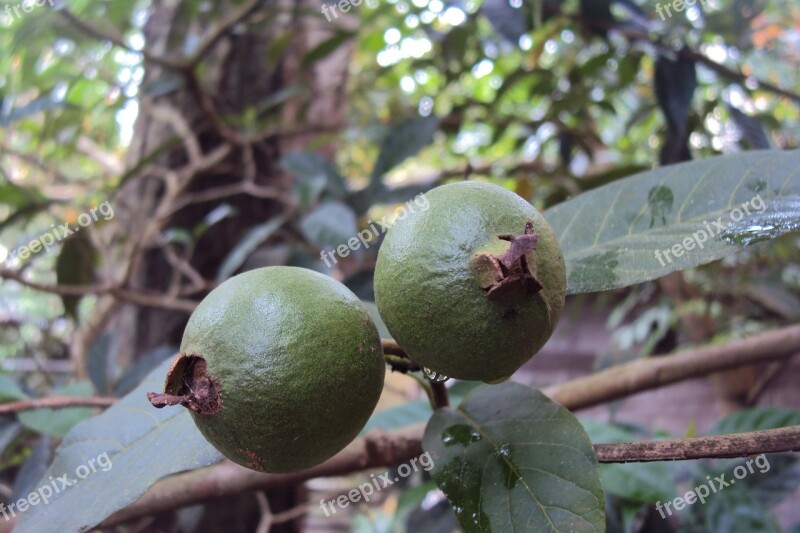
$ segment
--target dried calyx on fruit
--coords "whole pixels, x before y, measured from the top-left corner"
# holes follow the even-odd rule
[[[414,361],[436,373],[460,379],[496,382],[507,378],[542,348],[553,332],[563,310],[566,287],[566,273],[563,255],[554,233],[541,214],[525,200],[502,187],[480,182],[461,182],[441,186],[426,194],[430,209],[409,214],[389,230],[379,252],[375,276],[375,292],[378,309],[393,337]]]
[[[181,349],[168,372],[163,392],[147,394],[155,407],[181,405],[187,408],[204,437],[230,460],[263,472],[294,472],[317,465],[336,454],[357,436],[374,410],[383,387],[385,367],[378,331],[361,301],[342,284],[322,274],[295,267],[266,267],[235,276],[214,289],[195,309],[184,332]]]

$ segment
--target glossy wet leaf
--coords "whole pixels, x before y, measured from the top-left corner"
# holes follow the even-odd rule
[[[672,272],[708,263],[748,245],[771,239],[800,228],[800,150],[749,152],[679,164],[635,175],[588,192],[548,210],[544,214],[557,234],[567,262],[569,294],[593,292],[628,286],[657,278]]]
[[[87,467],[92,459],[97,470],[54,496],[47,505],[35,505],[20,515],[16,531],[25,532],[52,531],[55,523],[60,531],[85,531],[95,526],[116,511],[132,503],[158,480],[171,474],[206,466],[220,460],[221,456],[199,433],[186,410],[181,407],[153,408],[146,399],[146,392],[160,390],[171,360],[166,361],[151,373],[136,389],[100,415],[78,424],[65,436],[56,452],[54,462],[36,486],[40,487],[49,484],[49,476],[56,478],[66,474],[69,480],[77,480],[78,468]],[[108,460],[98,459],[105,453]]]
[[[482,385],[468,394],[457,409],[440,409],[430,418],[422,444],[434,461],[433,478],[450,501],[464,530],[468,532],[511,531],[562,532],[605,532],[604,498],[595,454],[588,436],[575,416],[537,391],[516,383],[505,383],[500,385]]]

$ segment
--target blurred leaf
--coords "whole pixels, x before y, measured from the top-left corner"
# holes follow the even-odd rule
[[[222,221],[236,215],[238,210],[230,204],[226,203],[223,203],[218,205],[207,214],[201,223],[195,226],[192,230],[192,235],[194,242],[198,241],[210,228]]]
[[[286,221],[285,217],[276,217],[262,224],[256,226],[250,229],[243,239],[240,240],[228,254],[219,269],[217,276],[217,283],[221,282],[227,279],[243,265],[247,259],[253,252],[273,235]]]
[[[31,453],[22,464],[15,478],[13,487],[11,500],[16,501],[27,496],[37,487],[36,482],[40,480],[46,471],[52,455],[51,449],[52,445],[52,438],[43,435],[31,448]]]
[[[67,101],[57,100],[50,94],[46,94],[35,99],[26,105],[16,109],[5,115],[0,116],[0,127],[8,127],[14,122],[43,112],[61,108],[68,107]]]
[[[327,201],[322,203],[314,210],[301,219],[300,227],[306,239],[321,249],[334,249],[340,245],[345,245],[350,238],[355,238],[357,231],[357,224],[356,215],[350,207],[338,201]]]
[[[367,423],[360,434],[365,434],[369,431],[376,429],[387,431],[394,430],[425,422],[430,418],[431,412],[430,402],[426,399],[410,400],[404,404],[376,411]],[[464,381],[459,381],[448,387],[448,392],[452,404],[459,404],[467,394],[480,384],[478,382]]]
[[[316,154],[305,152],[294,152],[282,158],[280,162],[280,167],[295,177],[294,185],[301,207],[306,207],[316,201],[321,193],[327,189],[335,199],[343,199],[347,194],[347,186],[345,180],[333,164],[326,159]]]
[[[177,347],[167,345],[159,347],[137,358],[133,364],[119,380],[114,387],[114,396],[119,397],[126,395],[136,388],[148,374],[165,361],[174,357],[179,351]]]
[[[10,419],[0,419],[0,455],[6,456],[5,454],[10,445],[15,442],[23,431],[23,426],[15,419]]]
[[[800,410],[776,407],[754,407],[735,412],[713,426],[709,431],[709,435],[737,433],[781,428],[800,424]]]
[[[785,286],[779,283],[775,283],[764,281],[762,282],[754,282],[745,284],[742,289],[746,296],[755,301],[766,309],[788,320],[800,320],[800,299],[792,293],[787,291]]]
[[[62,246],[56,262],[56,270],[58,285],[90,285],[95,278],[95,268],[97,253],[87,231],[79,232],[81,228],[75,228],[74,233],[62,241]],[[61,296],[65,311],[67,315],[77,320],[77,309],[81,296]]]
[[[438,128],[438,119],[432,115],[427,117],[417,117],[390,129],[383,140],[378,157],[371,174],[370,183],[373,187],[380,182],[381,178],[389,171],[417,153],[433,141],[434,135]]]
[[[49,504],[33,507],[19,517],[17,528],[21,531],[50,531],[55,523],[61,531],[84,531],[92,528],[116,511],[134,502],[159,479],[175,473],[207,466],[220,460],[221,456],[202,436],[196,428],[187,410],[181,407],[153,408],[146,399],[146,392],[161,390],[171,361],[166,361],[150,374],[140,386],[102,414],[78,424],[66,436],[57,450],[55,460],[39,484],[48,483],[49,476],[57,477],[67,474],[74,479],[77,468],[87,464],[88,460],[107,454],[111,467],[105,471],[99,469],[78,483],[55,495]],[[109,491],[109,487],[125,488]]]
[[[690,160],[691,156],[688,145],[688,118],[693,96],[697,86],[697,76],[694,62],[679,55],[674,60],[663,55],[659,55],[656,64],[654,81],[657,100],[668,124],[668,134],[661,152],[661,161],[663,165]]]
[[[23,391],[15,379],[11,375],[0,374],[0,402],[7,402],[27,399],[28,395]]]
[[[438,409],[429,422],[422,443],[434,460],[433,478],[450,501],[465,531],[505,531],[524,526],[525,531],[605,531],[605,501],[598,471],[598,463],[588,436],[574,415],[539,392],[519,384],[509,382],[499,385],[482,385],[473,390],[456,409],[446,408]]]
[[[311,50],[303,57],[302,64],[303,68],[307,68],[319,61],[325,58],[338,49],[345,43],[353,38],[357,34],[354,32],[337,29],[331,37],[321,42]]]
[[[672,166],[635,175],[582,194],[571,200],[548,209],[544,214],[558,236],[567,264],[569,294],[593,292],[628,286],[657,278],[672,272],[708,263],[750,244],[771,239],[800,228],[800,151],[758,151],[711,158]],[[733,213],[743,215],[739,221],[733,221]],[[746,202],[750,215],[741,208]],[[721,189],[730,193],[721,196]],[[677,248],[681,256],[672,251]]]
[[[643,504],[653,504],[660,501],[669,501],[676,496],[675,486],[672,482],[673,470],[670,463],[662,462],[647,463],[607,464],[600,465],[600,474],[604,490],[628,501]]]
[[[771,149],[771,143],[762,125],[757,119],[746,114],[729,103],[726,106],[737,127],[741,130],[742,139],[752,150],[767,149]]]
[[[24,188],[15,184],[7,183],[2,183],[0,186],[0,204],[8,205],[20,208],[32,203],[42,203],[45,199],[41,193],[37,189],[31,188]]]
[[[87,359],[87,368],[90,380],[98,394],[105,395],[110,392],[110,368],[112,353],[112,348],[115,343],[115,335],[109,332],[105,332],[94,342],[89,351]]]
[[[485,0],[481,9],[481,13],[487,18],[497,32],[507,39],[511,43],[517,44],[520,37],[531,29],[529,25],[530,17],[526,15],[527,9],[522,8],[522,3],[516,7],[512,5],[509,0]]]
[[[92,416],[92,409],[84,407],[57,409],[44,408],[20,412],[18,416],[19,421],[26,427],[41,433],[58,437],[63,437],[74,426],[79,422]],[[90,397],[94,394],[91,384],[87,381],[77,381],[52,391],[52,396],[83,397]]]

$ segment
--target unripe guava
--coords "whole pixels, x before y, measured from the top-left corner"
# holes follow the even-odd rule
[[[185,330],[180,352],[167,375],[164,394],[149,393],[150,402],[157,407],[180,404],[188,408],[196,425],[207,440],[232,461],[255,470],[274,473],[299,471],[322,463],[348,445],[361,431],[377,404],[384,383],[385,369],[379,334],[364,305],[346,287],[334,279],[306,269],[280,266],[257,269],[235,276],[214,289],[195,309]]]
[[[430,208],[409,213],[389,229],[379,251],[375,274],[375,296],[379,311],[393,337],[414,361],[440,374],[459,379],[498,382],[509,376],[541,349],[553,332],[563,310],[566,287],[566,273],[563,255],[554,233],[541,214],[521,197],[499,186],[480,182],[459,182],[439,187],[425,194]]]

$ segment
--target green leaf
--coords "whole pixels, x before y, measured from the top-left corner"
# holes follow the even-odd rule
[[[410,157],[414,156],[423,148],[432,142],[434,135],[438,128],[438,119],[432,115],[427,117],[418,117],[410,120],[390,130],[382,142],[378,158],[372,171],[370,181],[372,187],[379,184],[382,177],[389,171]]]
[[[0,374],[0,402],[5,402],[21,400],[28,398],[28,395],[24,392],[16,381],[11,376]]]
[[[306,68],[323,59],[335,51],[345,43],[354,37],[357,33],[349,31],[337,30],[334,35],[316,46],[305,55],[302,61],[303,68]]]
[[[14,122],[22,119],[30,117],[39,113],[61,108],[72,107],[65,101],[61,100],[57,100],[50,94],[38,97],[29,103],[12,111],[4,116],[0,116],[0,127],[7,127]]]
[[[379,429],[383,431],[389,431],[411,426],[415,424],[420,424],[428,420],[431,414],[430,402],[426,399],[411,400],[401,405],[379,410],[374,413],[361,432],[362,435],[372,430]],[[478,382],[466,381],[458,381],[448,388],[449,398],[452,403],[457,404],[472,390],[480,384]]]
[[[77,233],[81,228],[75,228],[76,233],[64,240],[56,262],[56,272],[59,285],[89,285],[94,279],[94,272],[97,253],[87,232]],[[78,303],[82,297],[76,296],[61,296],[66,314],[77,319]]]
[[[772,429],[800,425],[800,411],[794,409],[774,407],[755,407],[735,412],[713,426],[708,433],[712,435],[746,432]]]
[[[132,392],[102,414],[78,424],[66,435],[58,449],[53,463],[37,486],[50,485],[49,476],[58,477],[66,474],[71,479],[76,479],[76,470],[105,454],[111,465],[107,470],[98,469],[74,485],[54,495],[47,505],[38,505],[19,515],[18,531],[50,531],[56,523],[60,531],[85,531],[95,526],[116,511],[132,503],[159,479],[178,472],[204,467],[221,460],[221,456],[199,433],[186,409],[181,407],[153,408],[146,399],[146,392],[161,389],[171,361],[166,361],[150,374],[147,379]],[[119,486],[124,490],[108,490]]]
[[[28,428],[44,434],[61,437],[67,434],[69,430],[79,422],[92,416],[92,412],[90,408],[81,407],[77,408],[53,409],[45,408],[21,412],[18,415],[19,422]],[[88,381],[81,381],[69,384],[62,388],[53,391],[53,396],[86,397],[92,396],[94,390]]]
[[[300,222],[301,230],[306,238],[321,249],[333,248],[346,243],[351,238],[355,238],[357,231],[357,217],[350,207],[338,201],[328,201],[322,203],[313,211],[305,216]]]
[[[674,484],[669,481],[673,478],[674,463],[660,462],[650,463],[600,464],[600,474],[604,490],[629,502],[645,504],[671,500],[676,496]],[[592,442],[597,443],[625,442],[638,441],[644,439],[642,435],[617,424],[607,423],[584,419],[580,420],[589,435]]]
[[[428,423],[422,445],[433,457],[432,477],[449,499],[464,530],[468,532],[509,531],[540,531],[605,532],[605,501],[598,471],[598,463],[588,436],[575,416],[537,391],[515,383],[505,383],[501,385],[481,385],[468,394],[457,410],[447,408],[438,410]]]
[[[782,234],[800,228],[800,151],[759,151],[711,158],[704,160],[679,164],[635,175],[588,192],[548,210],[544,214],[557,234],[567,262],[568,293],[574,294],[614,289],[658,278],[671,272],[709,263],[747,245],[777,237]]]
[[[285,223],[285,217],[276,217],[264,223],[251,228],[245,236],[233,249],[226,257],[217,274],[217,282],[221,282],[229,278],[234,272],[240,268],[251,254],[270,237]]]
[[[343,199],[347,194],[347,186],[344,178],[333,164],[319,155],[307,152],[295,152],[287,155],[280,160],[280,167],[295,177],[294,186],[296,194],[299,198],[301,207],[306,207],[315,201],[323,191],[328,190],[334,198]]]

